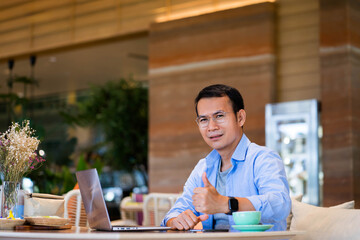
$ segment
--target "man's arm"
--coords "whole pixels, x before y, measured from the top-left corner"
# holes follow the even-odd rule
[[[254,205],[255,209],[261,212],[262,221],[269,223],[271,223],[286,219],[290,211],[291,205],[291,201],[289,195],[289,189],[284,168],[283,163],[278,154],[272,151],[263,151],[262,154],[258,154],[254,167],[254,182],[258,190],[258,195],[246,197]]]

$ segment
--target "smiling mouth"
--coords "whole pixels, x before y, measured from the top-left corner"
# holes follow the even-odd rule
[[[219,135],[210,136],[208,137],[212,140],[214,140],[218,139],[224,135],[222,134],[217,134]]]

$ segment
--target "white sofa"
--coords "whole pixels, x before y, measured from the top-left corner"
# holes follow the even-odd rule
[[[360,240],[360,210],[354,208],[354,201],[345,203],[329,208],[315,206],[300,202],[294,198],[292,198],[292,218],[291,213],[288,219],[290,222],[290,230],[295,231],[304,231],[305,233],[296,237],[295,240],[340,240],[344,239],[349,240]]]

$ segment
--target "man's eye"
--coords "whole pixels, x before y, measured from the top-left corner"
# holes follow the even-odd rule
[[[201,123],[205,123],[209,120],[206,118],[200,118],[199,121]]]
[[[216,114],[215,118],[218,119],[224,118],[225,115],[223,114]]]

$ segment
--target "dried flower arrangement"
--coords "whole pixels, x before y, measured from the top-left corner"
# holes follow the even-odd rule
[[[29,172],[40,166],[45,160],[41,157],[37,155],[36,151],[40,142],[37,138],[33,136],[35,131],[30,128],[30,124],[29,120],[24,120],[20,126],[18,123],[13,123],[8,130],[4,133],[0,135],[0,169],[3,174],[5,181],[20,182],[23,176]]]

